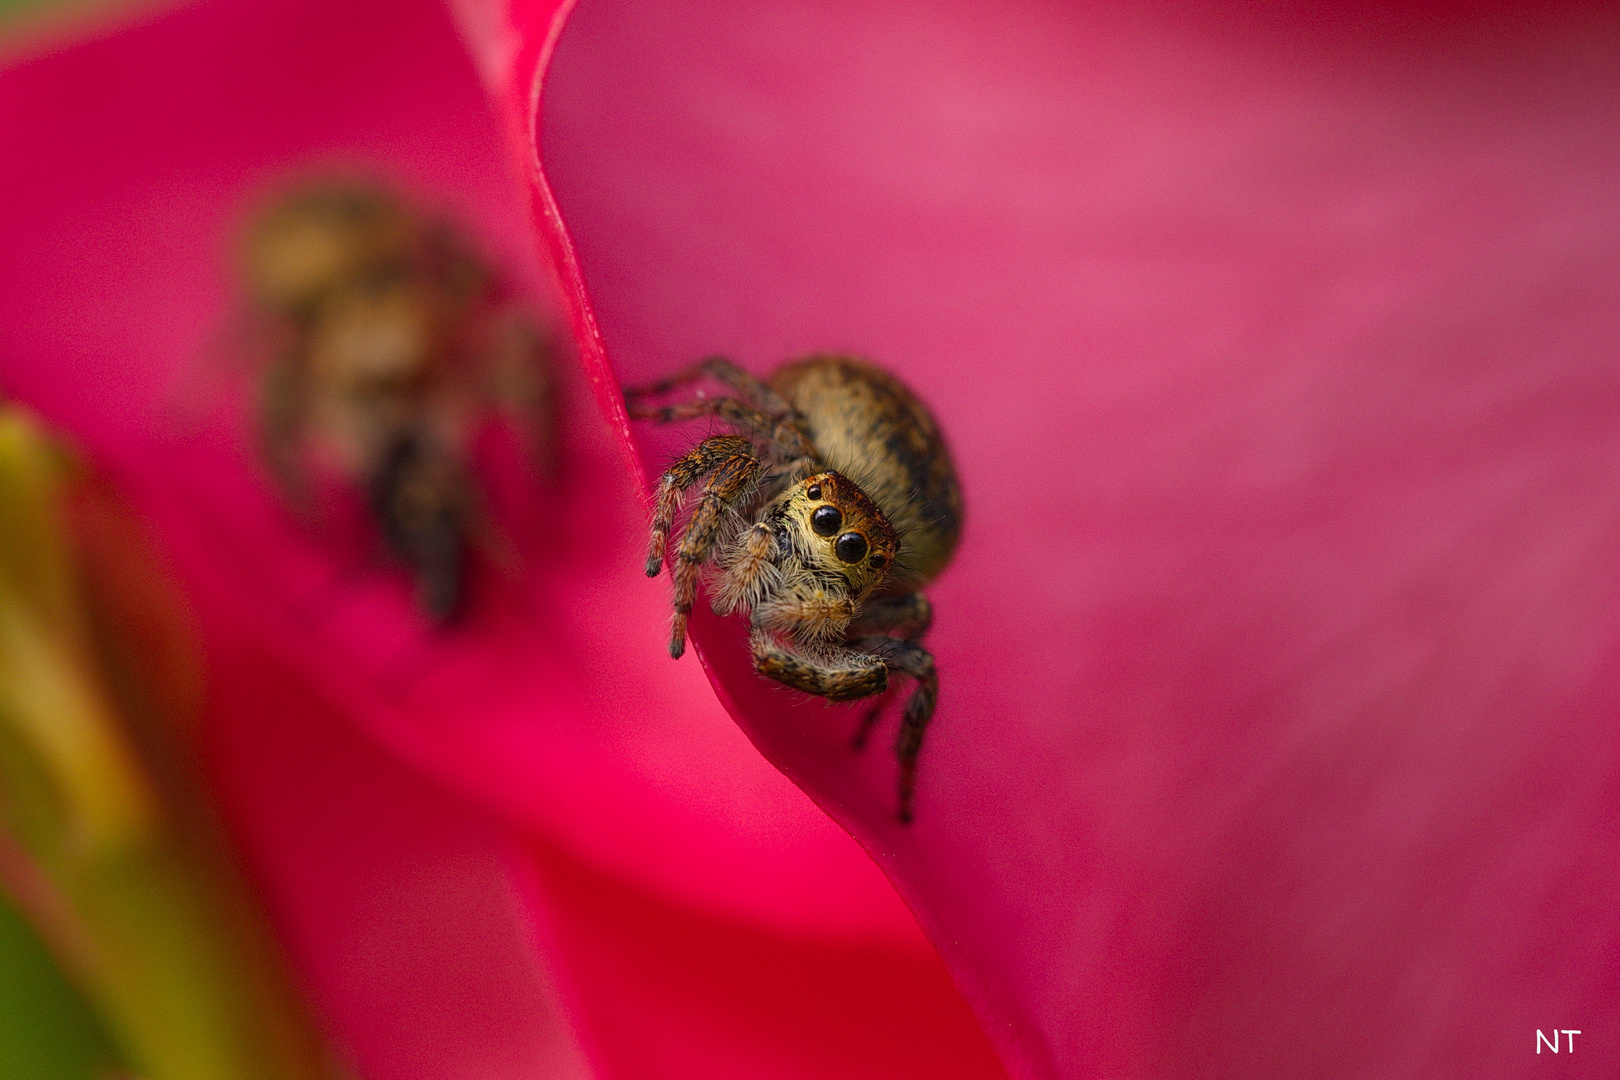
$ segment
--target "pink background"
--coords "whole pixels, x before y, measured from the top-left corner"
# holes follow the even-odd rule
[[[665,597],[639,574],[644,516],[622,456],[565,357],[564,474],[542,490],[501,469],[492,496],[527,565],[520,582],[475,566],[465,622],[439,633],[415,615],[406,576],[378,560],[369,538],[338,521],[325,536],[299,529],[268,494],[245,430],[242,381],[224,377],[232,240],[245,211],[280,179],[317,167],[379,172],[462,218],[544,311],[536,245],[501,132],[446,11],[434,4],[225,1],[191,6],[0,74],[0,384],[75,436],[144,513],[189,594],[210,661],[212,749],[226,803],[304,980],[342,1051],[367,1078],[582,1075],[588,1063],[608,1077],[994,1077],[1000,1069],[916,924],[860,848],[754,752],[714,699],[698,665],[667,662]]]
[[[893,759],[848,752],[855,711],[814,705],[752,675],[741,622],[699,618],[693,635],[720,693],[757,746],[859,836],[909,898],[1019,1075],[1453,1077],[1610,1074],[1620,1065],[1616,838],[1620,833],[1620,571],[1620,29],[1611,6],[1079,5],[1053,3],[584,0],[562,30],[539,112],[536,143],[575,257],[585,365],[635,384],[717,351],[762,372],[806,350],[851,350],[882,360],[931,401],[954,445],[967,497],[966,540],[933,590],[942,701],[923,756],[915,827],[893,823]],[[704,429],[633,433],[648,478]],[[1582,1028],[1577,1054],[1536,1057],[1534,1029]],[[510,76],[522,102],[531,72],[520,60]]]

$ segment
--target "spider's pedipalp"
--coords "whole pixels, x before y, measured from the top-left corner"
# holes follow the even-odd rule
[[[777,564],[776,538],[769,525],[762,522],[743,530],[720,556],[721,571],[711,606],[717,615],[728,615],[739,610],[750,609],[780,588],[782,573]]]
[[[758,628],[790,634],[797,642],[818,644],[842,639],[857,607],[846,591],[796,566],[784,575],[783,584],[768,598],[752,606],[751,622]]]

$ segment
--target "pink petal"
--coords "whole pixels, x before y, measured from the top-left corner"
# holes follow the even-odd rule
[[[509,886],[509,867],[520,857],[524,840],[399,765],[355,733],[342,712],[310,691],[301,672],[284,667],[245,640],[215,633],[211,658],[216,688],[215,760],[249,856],[312,1002],[344,1055],[367,1080],[401,1080],[450,1075],[488,1075],[568,1080],[592,1076],[551,972],[537,954],[535,934],[546,936]],[[271,709],[279,723],[264,722]]]
[[[967,539],[933,595],[943,699],[924,754],[916,826],[895,824],[892,759],[847,750],[855,715],[771,687],[750,672],[741,620],[700,619],[693,633],[719,693],[756,746],[858,836],[907,897],[1020,1076],[1528,1076],[1540,1027],[1582,1030],[1568,1075],[1610,1075],[1620,1060],[1620,873],[1612,843],[1620,824],[1620,572],[1620,30],[1611,7],[1335,5],[1108,10],[1051,3],[583,2],[562,29],[547,77],[535,145],[561,217],[546,217],[589,375],[612,392],[719,351],[761,371],[808,350],[850,350],[883,360],[932,403],[953,441],[967,496]],[[517,5],[516,46],[489,63],[524,105],[553,27],[546,4]],[[635,447],[650,478],[683,443],[637,430]]]
[[[859,979],[872,966],[925,1002],[879,1033],[888,1048],[931,1040],[958,1048],[961,1076],[996,1072],[905,907],[858,847],[754,752],[714,699],[699,669],[661,660],[666,605],[635,573],[643,522],[634,484],[584,385],[566,385],[566,477],[542,496],[504,488],[507,519],[530,570],[522,582],[476,574],[466,625],[436,635],[414,614],[405,577],[377,564],[363,543],[344,548],[299,529],[265,491],[237,404],[203,388],[230,305],[229,246],[246,207],[277,179],[323,165],[376,168],[466,218],[529,295],[545,295],[526,218],[483,92],[443,9],[423,0],[402,4],[227,0],[189,6],[118,34],[0,72],[0,381],[85,442],[155,526],[189,589],[214,667],[213,717],[228,800],[302,971],[340,1039],[368,1076],[541,1075],[568,1056],[566,1042],[620,1005],[614,978],[552,968],[551,907],[580,906],[568,879],[514,893],[511,874],[533,881],[540,849],[647,903],[711,920],[718,944],[761,958],[778,949],[845,950],[837,979]],[[878,1038],[861,1017],[853,1034],[819,1014],[810,1037],[757,1034],[738,1016],[710,1030],[705,1054],[746,1039],[763,1065],[753,1076],[796,1075],[799,1038],[839,1048]],[[728,994],[793,1000],[763,959],[733,969]],[[674,956],[637,954],[634,979],[674,984]],[[835,976],[820,973],[804,984],[835,993]],[[609,936],[614,920],[597,914],[592,932]]]
[[[345,550],[345,566],[266,497],[238,428],[196,430],[193,368],[209,363],[228,300],[227,255],[240,210],[274,178],[325,162],[379,162],[417,189],[454,198],[532,290],[536,279],[523,226],[482,101],[443,19],[431,6],[387,20],[390,42],[363,8],[314,13],[249,4],[201,8],[11,72],[6,144],[45,167],[6,171],[8,205],[29,208],[5,221],[6,384],[129,471],[208,605],[230,624],[252,625],[300,668],[349,695],[355,717],[385,742],[520,821],[568,831],[582,849],[683,894],[749,911],[760,857],[800,880],[799,897],[758,899],[802,909],[780,917],[893,924],[875,879],[848,897],[827,880],[861,874],[863,861],[752,754],[702,688],[701,676],[615,647],[631,632],[662,638],[663,606],[618,565],[640,545],[640,512],[630,484],[617,475],[617,452],[589,420],[569,419],[571,476],[561,504],[518,506],[535,573],[520,592],[492,573],[466,632],[435,639],[413,614],[404,578]],[[780,832],[814,835],[790,854],[769,842]],[[261,64],[266,34],[279,31],[288,40]],[[839,904],[815,902],[818,888],[832,888],[845,910]]]
[[[558,967],[566,972],[581,1038],[606,1076],[710,1080],[891,1080],[912,1077],[934,1080],[985,1080],[1006,1075],[937,956],[930,951],[899,949],[879,936],[790,934],[725,918],[639,890],[549,848],[536,847],[524,896],[547,917]]]

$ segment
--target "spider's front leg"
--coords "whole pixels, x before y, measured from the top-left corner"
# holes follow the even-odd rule
[[[668,469],[662,478],[656,504],[646,571],[649,577],[656,577],[662,565],[665,547],[685,490],[705,476],[709,477],[702,497],[681,538],[672,571],[675,593],[670,655],[678,659],[684,652],[687,622],[694,602],[701,566],[710,559],[729,510],[753,491],[762,468],[750,442],[739,436],[716,436],[705,440]]]
[[[882,693],[888,686],[888,667],[882,658],[838,647],[830,650],[824,658],[812,658],[784,646],[769,632],[756,628],[751,635],[751,647],[757,672],[779,683],[834,702],[853,701]]]
[[[649,578],[657,576],[662,568],[667,542],[686,490],[699,480],[715,471],[732,458],[740,456],[754,457],[754,449],[747,439],[739,436],[717,436],[706,439],[670,466],[662,476],[656,497],[645,573]]]
[[[756,671],[780,683],[834,702],[852,701],[883,694],[888,688],[891,669],[910,676],[917,684],[905,707],[895,748],[899,766],[897,818],[903,823],[912,822],[917,763],[926,728],[934,713],[938,697],[938,677],[932,654],[918,644],[891,637],[867,637],[828,651],[824,658],[814,658],[782,646],[771,634],[756,628],[750,640]]]

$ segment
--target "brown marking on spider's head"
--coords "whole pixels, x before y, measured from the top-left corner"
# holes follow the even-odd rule
[[[857,484],[837,471],[828,471],[805,478],[786,493],[787,519],[795,533],[796,547],[812,569],[835,573],[848,583],[850,594],[856,601],[863,599],[888,576],[899,548],[898,534],[882,512]]]

